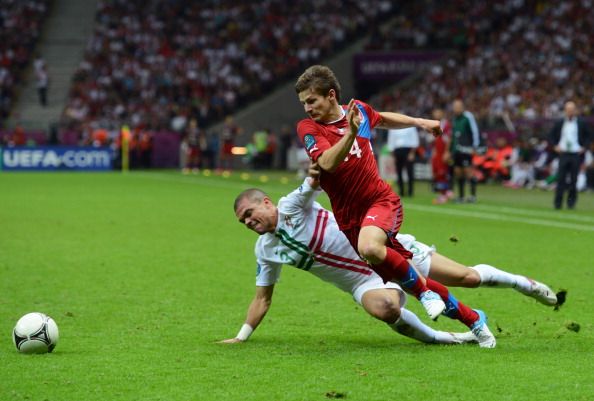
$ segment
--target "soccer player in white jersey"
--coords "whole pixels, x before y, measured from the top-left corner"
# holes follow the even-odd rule
[[[385,283],[365,262],[361,260],[337,225],[333,215],[314,200],[318,193],[318,180],[308,177],[299,188],[280,200],[278,208],[263,191],[256,189],[245,190],[236,198],[234,209],[239,221],[250,229],[260,234],[255,249],[258,266],[256,295],[249,307],[246,321],[236,338],[223,341],[236,342],[245,341],[262,320],[270,307],[274,286],[278,279],[282,264],[288,264],[309,272],[351,294],[369,314],[385,322],[395,331],[426,343],[450,344],[477,341],[477,336],[480,346],[495,346],[495,339],[486,326],[468,333],[448,333],[434,330],[424,324],[411,312],[403,308],[406,301],[405,294],[397,284],[390,282]]]
[[[279,277],[281,264],[288,264],[303,268],[344,290],[353,294],[354,298],[373,316],[388,323],[395,330],[423,342],[449,343],[466,342],[474,339],[467,334],[455,334],[436,331],[421,323],[416,316],[398,305],[405,300],[403,292],[395,283],[385,283],[373,272],[366,274],[366,266],[349,245],[348,240],[339,232],[332,215],[315,202],[317,181],[306,181],[299,189],[281,200],[278,209],[263,192],[253,189],[245,192],[235,201],[236,214],[242,223],[262,235],[256,244],[256,255],[258,259],[258,271],[256,296],[249,308],[246,322],[236,337],[222,341],[230,343],[245,341],[261,321],[269,308],[274,286]],[[413,263],[422,275],[430,277],[446,285],[471,288],[481,286],[512,288],[549,306],[557,305],[557,297],[548,286],[520,275],[509,273],[486,264],[467,267],[436,252],[434,248],[416,240],[412,235],[398,234],[398,240],[413,256]],[[294,243],[290,240],[286,230],[293,232],[297,224],[305,239],[310,241],[308,246],[297,246],[299,234]],[[309,258],[304,258],[297,250],[310,249]],[[325,238],[333,238],[328,250],[322,245]],[[482,346],[490,346],[489,337],[482,334],[483,341]],[[298,252],[298,257],[290,257],[291,252]],[[315,168],[309,173],[315,174]],[[269,252],[276,247],[276,252]]]

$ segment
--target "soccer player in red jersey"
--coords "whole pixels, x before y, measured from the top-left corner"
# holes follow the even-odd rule
[[[435,190],[440,193],[439,197],[433,200],[433,204],[442,204],[447,202],[453,195],[449,185],[449,169],[448,160],[450,156],[448,150],[452,127],[449,121],[445,118],[445,114],[442,109],[435,109],[432,115],[434,119],[440,121],[441,126],[443,133],[441,136],[435,138],[431,160],[434,184]]]
[[[478,313],[455,299],[443,285],[429,279],[423,280],[408,260],[413,256],[395,239],[404,218],[400,199],[380,176],[370,143],[371,131],[374,127],[389,128],[403,128],[413,126],[426,130],[437,136],[442,134],[439,121],[415,118],[392,112],[378,112],[361,101],[351,100],[347,106],[339,105],[340,85],[333,72],[328,67],[316,65],[307,69],[298,79],[295,89],[308,117],[297,124],[297,132],[311,158],[321,169],[320,184],[329,196],[337,222],[351,244],[358,252],[386,282],[394,280],[418,298],[431,318],[435,319],[443,312],[450,317],[458,319],[475,331],[479,326],[488,331],[484,314]]]

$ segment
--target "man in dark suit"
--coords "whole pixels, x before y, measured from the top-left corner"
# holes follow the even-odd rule
[[[574,209],[577,199],[577,190],[576,186],[579,169],[581,163],[585,152],[588,147],[590,139],[590,133],[586,122],[578,118],[576,104],[571,101],[567,101],[564,107],[564,118],[556,123],[550,133],[549,140],[551,145],[559,157],[558,176],[554,202],[555,209],[560,209],[562,205],[564,192],[568,191],[567,206],[570,209]]]

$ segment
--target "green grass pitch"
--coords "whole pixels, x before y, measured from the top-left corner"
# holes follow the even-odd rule
[[[433,206],[426,182],[417,184],[418,196],[404,200],[406,219],[402,231],[412,233],[448,256],[466,264],[489,263],[509,271],[526,274],[568,292],[567,303],[557,312],[511,290],[482,288],[452,290],[462,301],[486,311],[498,340],[498,348],[486,351],[475,346],[427,346],[397,335],[384,324],[371,318],[345,294],[300,270],[285,268],[266,319],[246,344],[222,345],[215,342],[236,335],[255,290],[253,248],[256,235],[238,224],[231,208],[236,193],[248,187],[260,186],[276,200],[300,183],[291,176],[273,172],[263,183],[257,177],[183,176],[176,172],[143,172],[126,174],[0,173],[0,401],[41,400],[59,401],[88,400],[324,400],[341,397],[350,400],[591,400],[594,396],[593,372],[594,363],[593,304],[594,194],[581,194],[576,211],[553,211],[551,192],[511,190],[493,186],[479,186],[479,204]],[[20,315],[33,311],[45,312],[56,320],[62,337],[53,355],[27,356],[15,352],[10,333]],[[442,317],[432,326],[445,330],[463,330],[461,325]],[[411,300],[408,306],[427,321],[417,301]],[[579,333],[566,329],[567,322],[579,322]]]

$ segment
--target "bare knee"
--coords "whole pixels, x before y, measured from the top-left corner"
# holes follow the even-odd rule
[[[462,287],[473,288],[479,287],[481,283],[481,279],[480,276],[477,271],[471,268],[467,268],[464,275],[461,279],[461,285]]]
[[[375,301],[373,306],[368,312],[374,317],[387,323],[393,323],[397,321],[400,317],[400,307],[397,302],[389,297],[383,297]]]
[[[371,263],[380,263],[385,257],[385,245],[372,241],[365,241],[359,244],[358,249],[359,253],[363,258]]]

